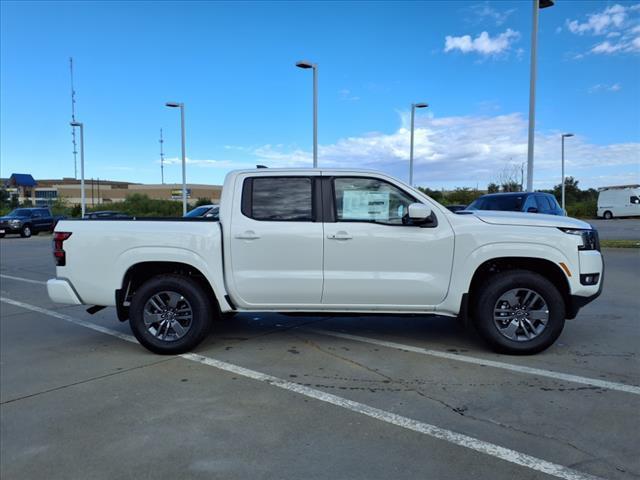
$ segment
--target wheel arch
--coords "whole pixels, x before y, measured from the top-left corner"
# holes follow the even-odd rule
[[[119,320],[124,321],[129,318],[129,307],[131,298],[137,289],[146,281],[156,276],[166,274],[171,274],[185,276],[193,279],[204,289],[207,295],[211,298],[213,307],[219,312],[221,312],[221,306],[220,299],[216,293],[215,289],[206,275],[198,268],[188,263],[176,261],[159,261],[151,260],[149,261],[141,261],[130,266],[123,275],[122,281],[119,289],[115,291],[117,313]]]
[[[534,257],[497,257],[485,261],[477,267],[473,275],[470,283],[466,301],[471,308],[465,310],[471,311],[476,300],[476,296],[483,284],[489,280],[491,276],[509,270],[525,270],[537,273],[551,281],[558,290],[564,300],[567,318],[574,318],[575,314],[569,309],[571,292],[569,283],[567,278],[560,266],[550,260]]]

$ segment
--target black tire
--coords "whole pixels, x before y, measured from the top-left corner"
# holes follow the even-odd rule
[[[0,233],[0,238],[4,238],[5,236],[5,235],[3,232],[1,235]]]
[[[481,337],[497,352],[518,355],[529,355],[543,351],[553,344],[562,332],[565,321],[565,305],[563,297],[554,284],[540,274],[525,270],[512,270],[499,273],[491,277],[478,293],[475,303],[474,322]],[[515,340],[508,338],[502,333],[494,321],[494,311],[500,299],[508,292],[515,289],[529,289],[538,294],[546,304],[548,315],[547,323],[538,335],[529,340]]]
[[[613,215],[611,211],[605,211],[603,215],[603,218],[607,220],[609,220],[613,219]]]
[[[186,276],[172,275],[159,275],[148,280],[136,291],[131,301],[129,318],[131,330],[141,344],[154,353],[166,355],[173,355],[188,352],[197,346],[207,335],[212,324],[213,306],[204,289],[194,280]],[[162,327],[145,326],[144,315],[145,307],[150,299],[161,292],[174,292],[180,295],[188,304],[191,308],[192,316],[190,325],[185,334],[181,338],[164,340],[159,338]],[[150,332],[151,328],[156,330],[156,334]]]
[[[21,237],[24,238],[28,238],[32,236],[33,231],[31,225],[24,225],[21,230],[20,233]]]

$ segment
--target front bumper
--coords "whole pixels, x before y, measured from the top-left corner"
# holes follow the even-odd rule
[[[580,309],[600,296],[602,292],[604,283],[605,273],[605,267],[604,258],[601,257],[601,269],[598,289],[596,293],[587,296],[575,295],[570,295],[567,302],[566,309],[566,319],[572,319],[576,317]]]
[[[47,291],[50,298],[53,302],[58,303],[76,305],[82,305],[83,303],[78,295],[73,288],[69,281],[65,279],[54,278],[47,281]]]
[[[22,225],[18,226],[14,226],[7,224],[2,224],[4,225],[0,225],[0,233],[9,234],[16,234],[21,232],[22,226]]]

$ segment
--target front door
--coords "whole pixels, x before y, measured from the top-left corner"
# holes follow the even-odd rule
[[[323,225],[317,215],[317,203],[314,198],[318,173],[305,176],[271,176],[263,174],[253,177],[249,176],[242,179],[241,193],[235,198],[230,228],[230,247],[231,251],[230,272],[232,297],[244,307],[292,308],[320,304],[322,289]]]
[[[447,295],[452,265],[454,241],[453,232],[443,213],[434,212],[435,222],[423,226],[411,225],[407,213],[409,204],[419,201],[399,186],[381,179],[364,177],[334,177],[332,181],[336,221],[331,223],[325,223],[324,274],[323,304],[329,305],[384,309],[405,310],[424,309],[442,302]]]

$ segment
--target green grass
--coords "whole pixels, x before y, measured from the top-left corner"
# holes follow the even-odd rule
[[[600,243],[602,248],[640,248],[640,240],[601,240]]]

